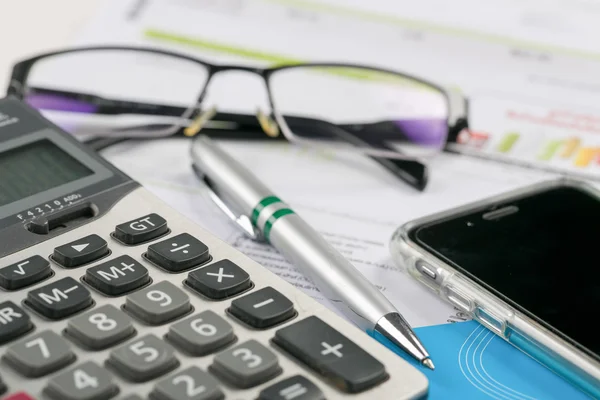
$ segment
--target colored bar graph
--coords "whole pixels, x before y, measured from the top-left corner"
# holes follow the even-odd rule
[[[552,159],[552,158],[562,145],[563,144],[563,140],[554,140],[547,142],[542,151],[538,156],[537,158],[542,161],[547,161]]]
[[[575,166],[580,167],[587,167],[594,159],[600,152],[600,148],[590,147],[584,147],[586,148],[581,148],[577,154],[576,158],[574,162]]]
[[[568,158],[572,157],[580,146],[581,144],[581,140],[577,137],[571,137],[565,141],[565,145],[561,154],[560,155],[561,158]]]
[[[520,134],[515,132],[510,132],[505,135],[497,146],[497,151],[504,153],[508,153],[513,147],[518,140],[520,136]]]

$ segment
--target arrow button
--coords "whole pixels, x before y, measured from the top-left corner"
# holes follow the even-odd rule
[[[88,244],[90,243],[83,243],[85,244],[73,245],[71,246],[73,249],[80,253],[83,250],[90,245]]]
[[[93,234],[55,248],[52,256],[53,260],[67,268],[72,268],[80,266],[96,260],[109,254],[110,252],[106,241],[96,234]]]

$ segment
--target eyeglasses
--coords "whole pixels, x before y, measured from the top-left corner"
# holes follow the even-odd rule
[[[264,69],[237,65],[218,65],[185,55],[157,49],[113,46],[72,49],[44,54],[19,62],[14,66],[7,94],[16,96],[42,111],[49,119],[98,148],[129,138],[164,137],[174,135],[194,136],[202,129],[212,132],[248,132],[248,137],[256,137],[255,132],[262,131],[260,138],[284,138],[293,143],[359,152],[371,158],[412,186],[422,190],[427,182],[427,169],[424,159],[442,150],[448,141],[452,141],[467,128],[467,101],[457,92],[409,75],[383,69],[355,65],[324,63],[287,65]],[[233,90],[227,94],[225,109],[220,110],[204,105],[213,76],[230,70],[258,75],[266,88],[268,107],[251,114],[243,93]]]

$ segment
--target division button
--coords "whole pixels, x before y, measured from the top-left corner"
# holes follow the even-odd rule
[[[96,289],[105,294],[111,296],[117,296],[134,290],[146,284],[151,280],[148,271],[144,266],[128,255],[123,255],[112,260],[87,269],[85,277],[85,281]]]
[[[219,387],[217,381],[211,376],[196,366],[193,366],[176,373],[158,382],[150,396],[151,399],[164,400],[221,400],[225,398],[224,394]]]
[[[0,269],[0,287],[9,290],[16,290],[31,285],[48,277],[52,274],[49,261],[38,255],[34,255],[34,256],[19,262]]]
[[[346,392],[355,393],[366,390],[382,382],[388,378],[384,365],[339,332],[315,316],[311,316],[281,329],[277,330],[273,342],[326,379],[333,385]]]
[[[92,305],[93,301],[90,292],[81,283],[70,277],[66,277],[42,287],[29,292],[26,300],[26,304],[45,317],[51,319],[60,319],[66,317]]]
[[[210,368],[211,372],[225,380],[232,385],[239,388],[249,388],[270,380],[282,372],[275,354],[257,341],[252,339],[216,355]]]
[[[232,302],[228,312],[243,322],[255,328],[264,329],[280,323],[296,315],[293,303],[278,291],[271,287],[266,287],[237,299]]]
[[[169,231],[166,220],[157,214],[153,213],[148,215],[117,225],[114,233],[114,237],[125,244],[134,245],[151,240],[165,234]]]
[[[107,242],[94,233],[85,237],[64,245],[55,248],[52,258],[58,263],[67,268],[73,268],[96,260],[108,254],[109,252]]]
[[[180,289],[168,281],[162,281],[134,293],[126,297],[125,310],[147,323],[152,325],[156,325],[168,322],[185,314],[191,310],[189,296]]]
[[[71,369],[61,373],[51,379],[48,384],[44,392],[53,399],[58,400],[108,400],[116,396],[119,390],[117,386],[113,383],[111,374],[93,361],[88,361]]]
[[[249,275],[242,269],[234,263],[229,260],[220,260],[203,268],[195,270],[189,273],[186,284],[201,294],[212,299],[222,299],[230,297],[245,290],[249,289],[252,285]]]
[[[322,391],[313,383],[306,378],[300,375],[296,375],[274,384],[261,391],[257,400],[325,400],[325,397]]]
[[[8,347],[4,357],[7,362],[19,372],[25,376],[33,378],[42,376],[55,371],[71,363],[75,360],[75,356],[71,350],[67,341],[51,330],[47,330],[25,338]]]
[[[94,350],[100,350],[111,346],[134,334],[135,330],[131,322],[131,318],[111,304],[106,304],[69,320],[66,333],[84,345]]]
[[[177,272],[191,268],[205,263],[210,260],[209,248],[203,243],[189,234],[183,233],[163,241],[149,246],[146,255],[148,259],[156,264],[160,267],[172,272]]]
[[[186,352],[194,356],[202,356],[213,352],[233,342],[236,338],[232,326],[210,309],[173,324],[170,329],[166,337],[169,341]]]
[[[6,301],[0,304],[0,345],[18,337],[31,330],[33,326],[28,315],[19,307],[10,301]]]
[[[144,382],[155,378],[168,372],[177,367],[179,363],[175,357],[173,348],[153,334],[148,334],[124,345],[117,348],[111,352],[107,363],[125,378],[133,382]]]

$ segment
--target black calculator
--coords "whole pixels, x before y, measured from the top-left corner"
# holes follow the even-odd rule
[[[359,399],[415,399],[427,397],[428,381],[422,373],[356,327],[166,205],[140,185],[46,119],[36,111],[14,99],[0,101],[0,392],[1,400],[142,400],[209,400],[232,399],[288,400]]]

